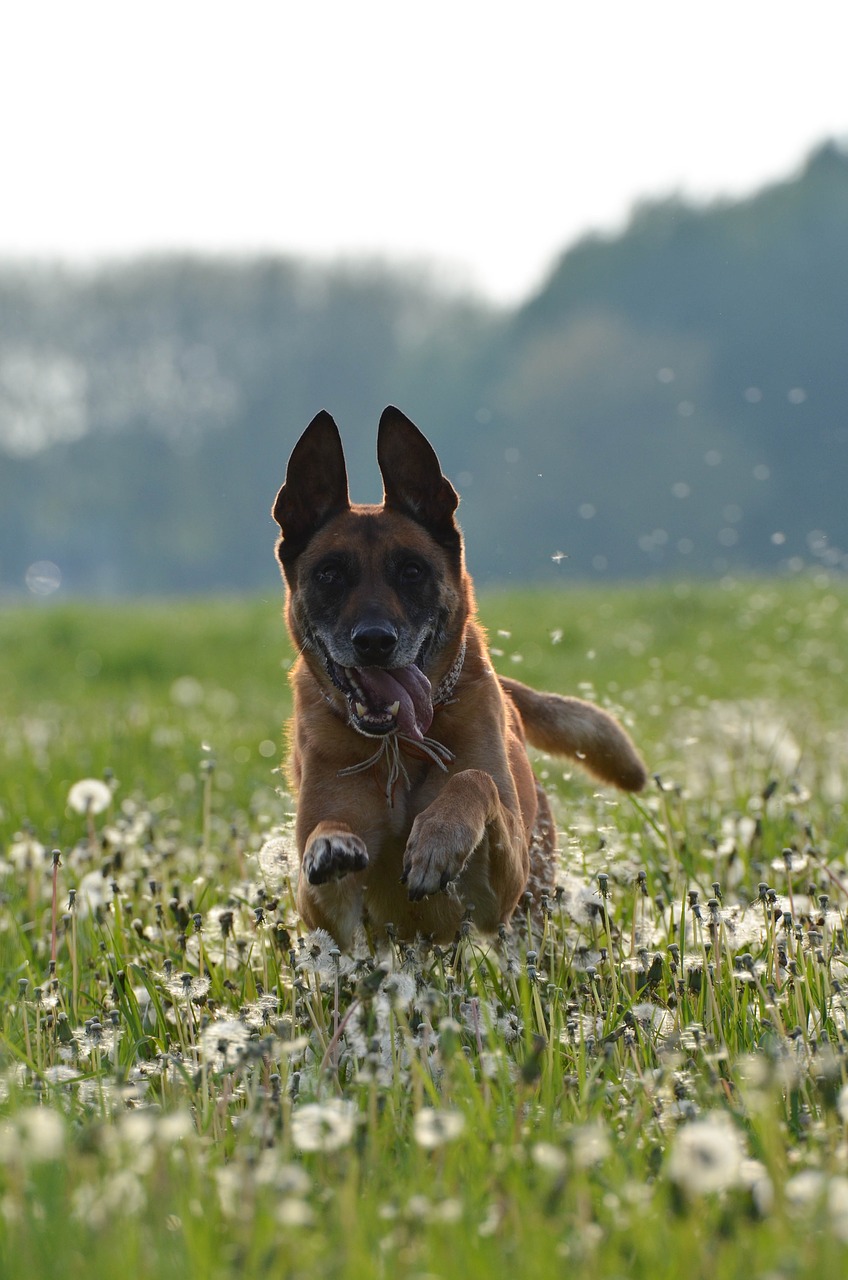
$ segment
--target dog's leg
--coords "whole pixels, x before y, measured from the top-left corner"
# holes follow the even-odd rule
[[[340,822],[321,822],[315,828],[305,846],[297,888],[297,905],[299,914],[308,927],[328,931],[341,947],[350,947],[363,916],[364,877],[360,874],[368,866],[368,855],[364,842]]]
[[[612,716],[595,705],[576,698],[538,692],[511,678],[500,677],[501,685],[519,713],[526,738],[531,745],[545,751],[570,757],[601,780],[627,790],[640,791],[648,780],[646,768],[628,734]]]
[[[497,892],[496,919],[476,921],[484,929],[491,929],[509,915],[525,885],[529,868],[526,834],[515,804],[513,811],[503,803],[493,778],[483,770],[467,769],[450,778],[436,797],[415,820],[405,850],[402,881],[406,884],[410,900],[417,901],[440,892],[458,878],[472,857],[488,860],[486,882]]]

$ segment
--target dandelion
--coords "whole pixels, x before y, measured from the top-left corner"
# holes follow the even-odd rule
[[[315,1215],[311,1206],[305,1201],[295,1198],[287,1198],[280,1201],[275,1210],[275,1215],[279,1225],[288,1228],[293,1228],[297,1227],[308,1228],[314,1225]]]
[[[799,1212],[807,1212],[823,1197],[827,1183],[825,1174],[819,1170],[809,1169],[800,1172],[789,1179],[785,1187],[785,1194],[786,1202],[790,1209]]]
[[[78,781],[72,785],[69,791],[67,800],[68,804],[75,812],[86,815],[96,815],[102,812],[110,805],[112,798],[112,792],[108,785],[101,780],[93,778],[86,778]]]
[[[209,1023],[202,1031],[200,1039],[200,1050],[202,1058],[210,1069],[216,1072],[233,1070],[244,1060],[251,1035],[250,1027],[238,1020],[228,1019],[221,1019]]]
[[[718,1114],[687,1123],[678,1131],[668,1163],[668,1176],[687,1195],[701,1195],[728,1190],[740,1183],[744,1151],[737,1130],[725,1116]]]
[[[340,956],[334,939],[327,931],[319,928],[299,939],[299,948],[294,968],[301,972],[313,972],[322,980],[332,980],[337,973],[345,975],[353,971],[354,964],[349,956]]]
[[[180,972],[175,974],[163,975],[165,988],[172,998],[179,1000],[202,1002],[208,994],[211,984],[210,978],[195,976],[185,972]]]
[[[304,1104],[295,1110],[292,1119],[292,1139],[299,1150],[310,1152],[333,1152],[347,1146],[354,1136],[356,1121],[352,1105],[340,1099],[332,1099],[322,1103]]]
[[[20,1111],[12,1122],[4,1124],[0,1131],[0,1163],[21,1160],[33,1163],[46,1163],[60,1159],[63,1153],[65,1134],[64,1123],[58,1113],[46,1107],[29,1107]]]
[[[551,1174],[558,1175],[564,1173],[567,1165],[566,1155],[561,1148],[547,1142],[536,1142],[531,1149],[531,1155],[534,1162],[538,1167]]]
[[[420,1146],[430,1151],[457,1139],[463,1133],[465,1126],[465,1118],[460,1112],[448,1111],[425,1107],[416,1113],[413,1126],[414,1139]]]
[[[411,1005],[416,993],[416,985],[414,975],[403,971],[391,973],[385,980],[383,990],[390,1000],[395,1009],[400,1010],[406,1009]]]
[[[610,1153],[611,1146],[608,1131],[602,1123],[598,1122],[584,1125],[575,1130],[573,1136],[573,1153],[575,1164],[582,1169],[586,1169],[601,1163]]]
[[[258,854],[259,866],[267,888],[274,893],[281,892],[287,881],[297,879],[297,854],[291,839],[281,836],[266,839]]]

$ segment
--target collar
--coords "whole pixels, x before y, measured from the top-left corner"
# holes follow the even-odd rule
[[[466,642],[464,638],[454,662],[435,690],[432,698],[434,709],[457,700],[451,698],[461,675],[466,654]]]

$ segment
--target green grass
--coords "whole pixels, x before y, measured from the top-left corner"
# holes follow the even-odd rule
[[[277,772],[288,701],[285,670],[291,658],[276,600],[4,608],[0,633],[0,1275],[47,1278],[457,1275],[770,1277],[844,1274],[848,1263],[848,1078],[845,1059],[848,962],[845,953],[848,591],[826,579],[489,596],[481,606],[498,667],[535,685],[594,697],[623,715],[660,782],[636,801],[598,788],[563,762],[536,758],[555,799],[562,847],[561,887],[540,927],[520,919],[508,936],[484,943],[469,926],[450,948],[404,947],[387,936],[347,957],[299,927],[291,900],[291,801]],[[82,815],[67,803],[74,781],[107,776],[113,798],[103,813]]]

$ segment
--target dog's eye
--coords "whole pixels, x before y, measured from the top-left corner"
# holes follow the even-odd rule
[[[400,567],[399,573],[400,581],[405,585],[413,585],[420,582],[424,578],[426,570],[424,565],[420,562],[416,560],[407,560]]]
[[[344,572],[342,566],[335,562],[328,562],[318,566],[314,573],[315,580],[321,587],[340,587],[344,582]]]

